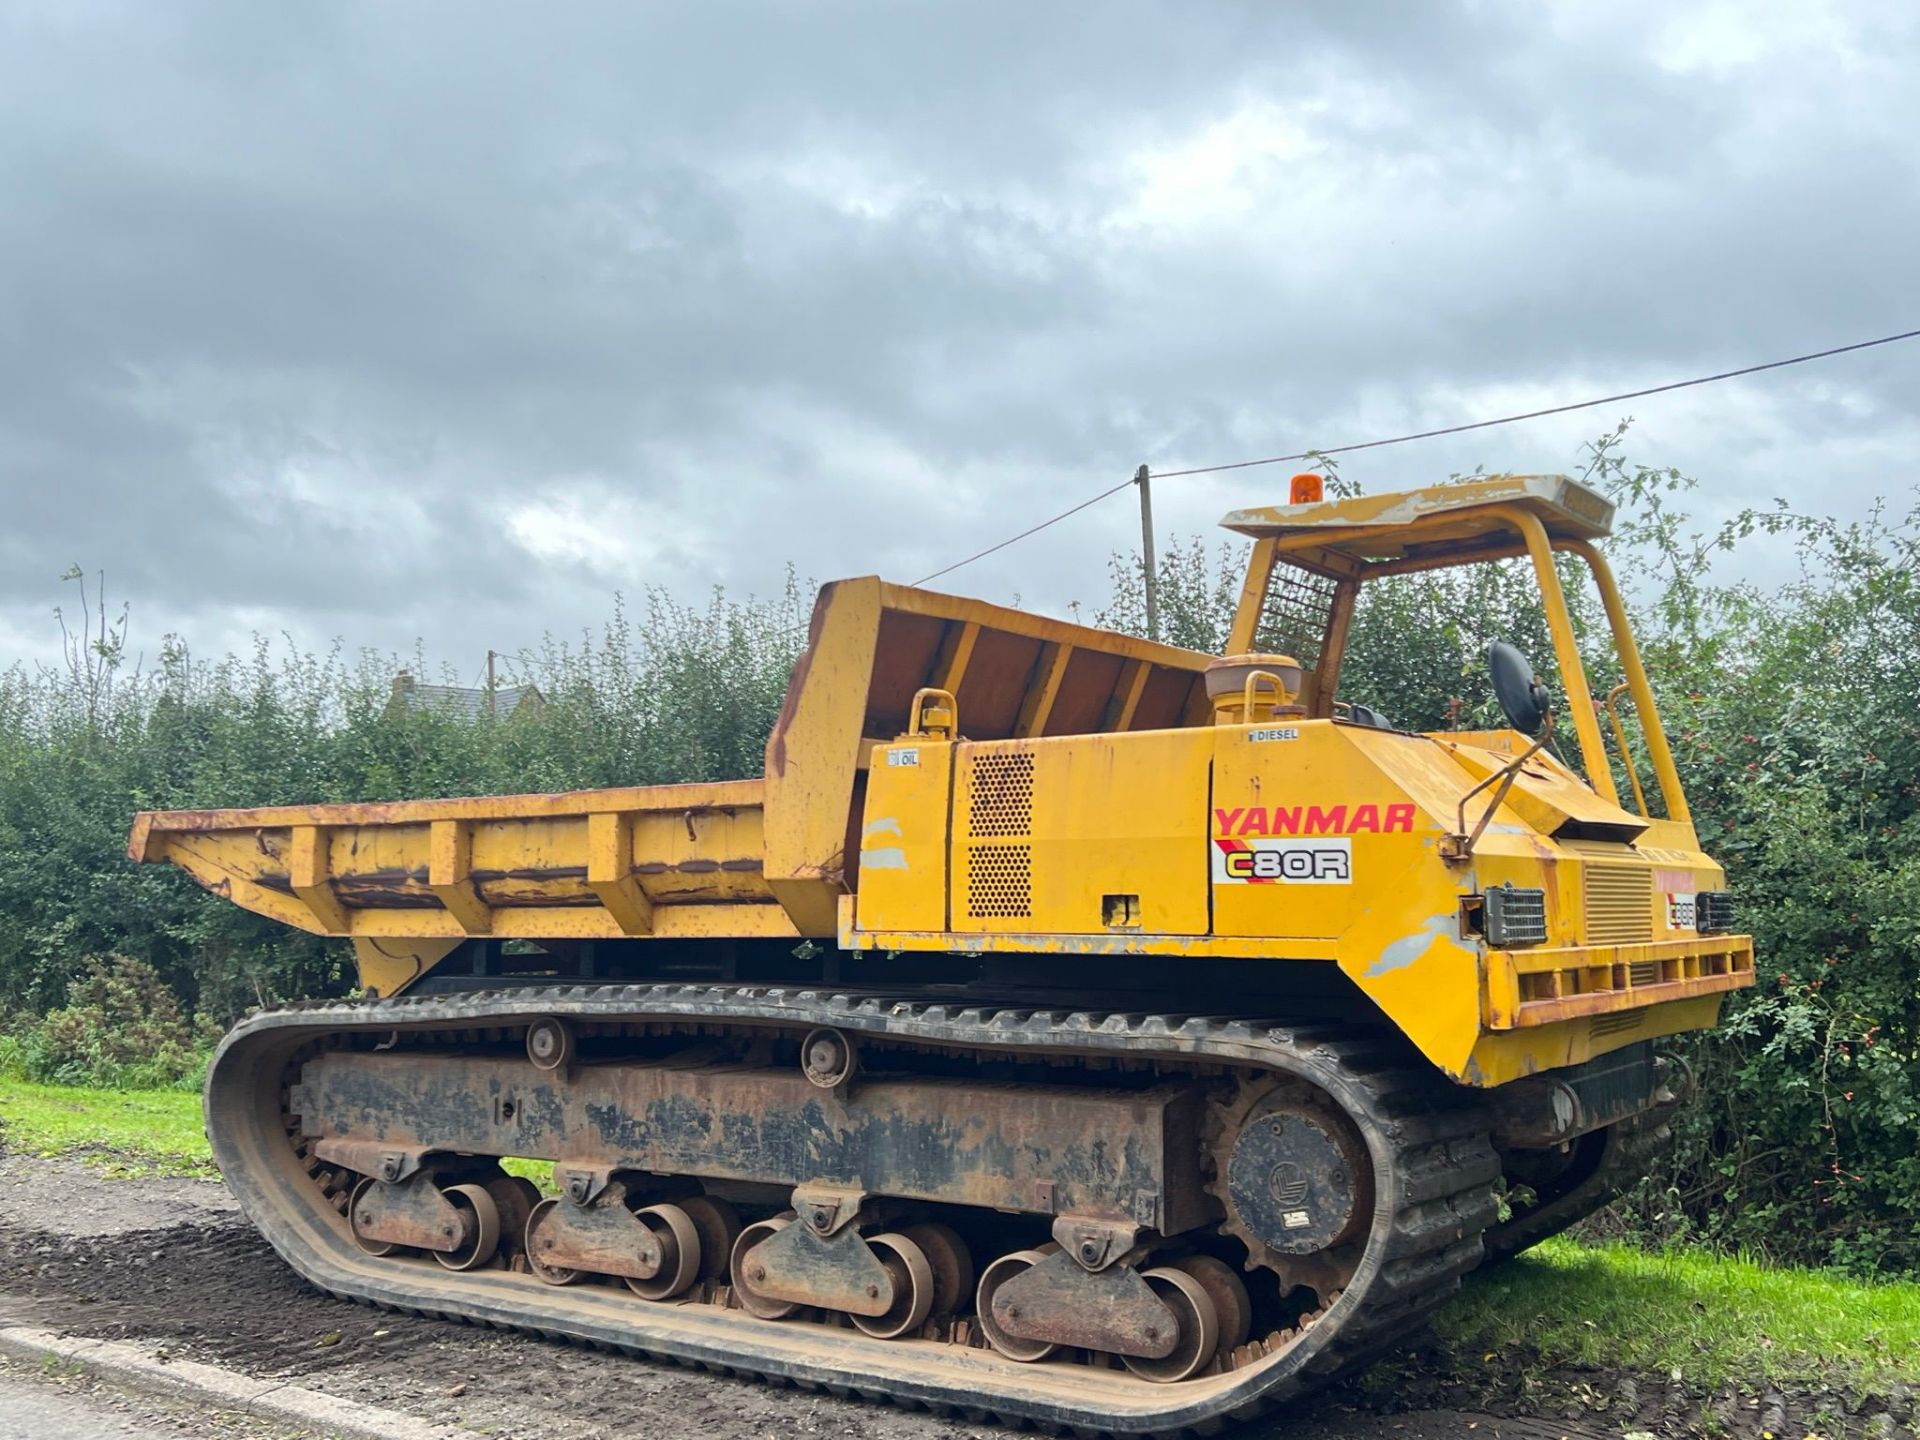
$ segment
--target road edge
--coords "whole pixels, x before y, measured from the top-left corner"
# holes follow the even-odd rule
[[[50,1360],[76,1367],[111,1386],[158,1398],[217,1404],[238,1413],[358,1440],[474,1440],[474,1431],[323,1393],[290,1383],[264,1380],[198,1361],[162,1358],[147,1349],[124,1342],[90,1339],[0,1320],[0,1356],[42,1367]]]

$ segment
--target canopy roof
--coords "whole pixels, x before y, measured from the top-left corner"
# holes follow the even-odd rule
[[[1226,528],[1260,539],[1277,539],[1290,560],[1346,574],[1391,562],[1512,548],[1517,538],[1494,507],[1525,510],[1537,516],[1551,539],[1591,540],[1609,535],[1614,507],[1604,496],[1562,475],[1500,475],[1400,492],[1233,511],[1220,522]]]

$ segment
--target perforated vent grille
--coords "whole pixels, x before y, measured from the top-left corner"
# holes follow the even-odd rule
[[[1589,861],[1585,867],[1585,941],[1589,944],[1625,944],[1647,942],[1652,940],[1652,872],[1640,865],[1612,865]]]
[[[970,834],[977,837],[1016,836],[1030,833],[1034,779],[1034,756],[1030,753],[980,755],[974,759],[970,779]]]
[[[1331,610],[1335,581],[1282,560],[1276,560],[1271,570],[1268,590],[1256,636],[1256,650],[1288,654],[1310,670],[1317,667]]]
[[[1029,917],[1031,911],[1031,862],[1029,845],[968,846],[968,913],[973,919]]]
[[[1590,1037],[1595,1040],[1611,1038],[1637,1031],[1643,1023],[1646,1010],[1625,1010],[1595,1016],[1590,1019]]]

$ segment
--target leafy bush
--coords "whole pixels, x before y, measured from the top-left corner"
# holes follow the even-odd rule
[[[68,1004],[50,1012],[20,1038],[20,1067],[29,1078],[51,1083],[134,1089],[155,1089],[198,1080],[208,1037],[197,1037],[178,998],[150,964],[123,956],[92,958],[71,985]]]
[[[65,666],[0,673],[0,916],[0,1008],[42,1013],[64,1004],[89,955],[118,954],[144,962],[195,1010],[225,1024],[252,1004],[344,992],[353,976],[345,944],[304,935],[207,896],[173,867],[131,865],[124,852],[134,810],[392,799],[755,776],[804,633],[812,596],[793,579],[773,601],[730,601],[717,592],[698,607],[649,590],[638,626],[618,602],[608,624],[572,645],[553,640],[509,662],[515,681],[537,685],[548,702],[536,718],[518,718],[394,704],[392,686],[401,658],[273,651],[262,641],[251,655],[199,661],[177,637],[166,637],[153,669],[127,666],[126,620],[87,623],[70,639]],[[98,594],[89,598],[89,618],[107,609]]]

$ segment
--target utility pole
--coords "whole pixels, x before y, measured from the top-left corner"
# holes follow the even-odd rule
[[[497,717],[496,678],[496,652],[489,648],[486,659],[487,693],[488,712],[491,719]]]
[[[1154,540],[1149,466],[1141,464],[1133,480],[1139,488],[1143,545],[1143,565],[1146,619],[1149,638],[1157,641],[1160,637],[1158,622],[1157,591],[1157,566]]]

